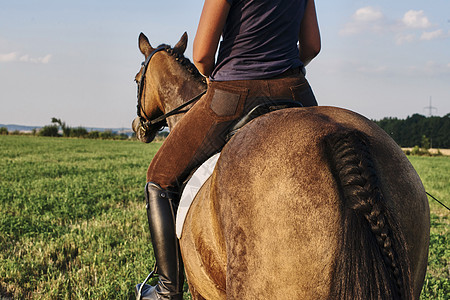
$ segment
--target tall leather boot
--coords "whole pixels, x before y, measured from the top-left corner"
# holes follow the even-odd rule
[[[156,269],[159,276],[159,280],[156,286],[144,285],[141,292],[141,299],[147,300],[150,299],[168,299],[182,300],[183,296],[183,288],[184,278],[183,267],[178,240],[176,236],[175,225],[175,213],[174,202],[178,203],[178,193],[162,189],[158,184],[149,181],[146,186],[147,215],[150,229],[152,242],[156,260]],[[141,284],[136,285],[136,293],[139,297],[138,292],[140,288]]]

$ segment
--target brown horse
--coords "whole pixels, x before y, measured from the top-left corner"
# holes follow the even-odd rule
[[[426,272],[430,229],[428,201],[420,179],[402,151],[390,137],[373,122],[353,112],[333,107],[285,108],[256,118],[239,130],[225,146],[213,173],[200,190],[187,216],[180,243],[190,290],[194,299],[418,299],[420,294]],[[205,87],[191,63],[183,55],[187,40],[186,33],[173,49],[163,45],[163,51],[156,52],[142,33],[138,44],[149,63],[137,75],[138,82],[142,77],[139,114],[148,120],[154,119],[202,91]],[[149,143],[158,127],[136,119],[132,125],[139,139]],[[170,117],[168,123],[171,128],[177,122],[176,117]]]

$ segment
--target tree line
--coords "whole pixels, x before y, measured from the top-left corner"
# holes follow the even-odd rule
[[[379,126],[396,141],[399,146],[404,147],[413,147],[418,146],[426,149],[433,148],[450,149],[450,113],[442,117],[433,116],[429,118],[419,114],[414,114],[405,119],[401,119],[388,117],[378,121],[373,121]],[[89,131],[85,128],[81,127],[77,127],[73,128],[69,126],[64,122],[56,118],[52,118],[52,124],[48,125],[33,133],[34,135],[47,136],[56,136],[89,138],[112,139],[128,139],[127,134],[118,134],[111,131]],[[0,134],[8,134],[7,128],[0,128]],[[160,134],[162,139],[169,133],[161,132]]]
[[[404,147],[410,147],[419,146],[425,148],[437,148],[446,149],[450,148],[450,113],[442,117],[434,116],[428,117],[418,114],[414,114],[405,119],[391,118],[384,118],[381,120],[375,122],[388,134],[394,139],[399,146]]]
[[[39,129],[33,129],[30,135],[53,137],[73,137],[78,138],[101,139],[119,139],[124,140],[130,137],[124,133],[119,134],[110,130],[100,131],[89,131],[83,127],[71,127],[61,120],[62,119],[52,118],[50,126],[49,124]],[[7,128],[3,127],[0,130],[0,135],[17,134],[22,134],[19,132],[8,132]]]

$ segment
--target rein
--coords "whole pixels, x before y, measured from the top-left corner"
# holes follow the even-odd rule
[[[173,115],[184,113],[188,110],[180,110],[187,106],[197,101],[202,96],[206,93],[206,89],[205,91],[203,91],[199,94],[181,105],[165,114],[157,118],[146,122],[152,125],[153,125],[160,122],[165,120],[169,117]]]
[[[188,110],[181,110],[191,104],[195,102],[205,94],[206,90],[179,106],[165,114],[157,118],[152,120],[147,116],[145,112],[142,108],[142,96],[145,84],[145,77],[151,58],[158,52],[163,50],[167,50],[170,46],[160,46],[153,51],[146,59],[142,64],[143,68],[141,77],[139,81],[137,97],[137,114],[140,119],[140,127],[144,134],[153,126],[159,124],[161,129],[167,125],[166,119],[173,115],[184,113]],[[141,111],[144,115],[143,117]]]

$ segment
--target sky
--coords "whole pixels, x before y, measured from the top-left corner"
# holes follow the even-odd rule
[[[136,115],[136,85],[133,78],[139,70],[143,57],[138,49],[137,40],[140,32],[145,33],[154,47],[162,43],[175,45],[184,32],[188,32],[189,42],[185,55],[192,59],[192,44],[203,4],[203,0],[146,0],[109,1],[89,0],[68,1],[64,0],[0,0],[0,124],[16,124],[34,126],[49,125],[53,116],[72,126],[115,128],[129,128],[132,120]],[[378,120],[387,117],[405,118],[414,114],[444,116],[450,112],[450,0],[369,0],[351,1],[315,0],[322,40],[322,50],[318,57],[308,65],[307,76],[320,105],[343,107],[359,113],[370,119]]]

